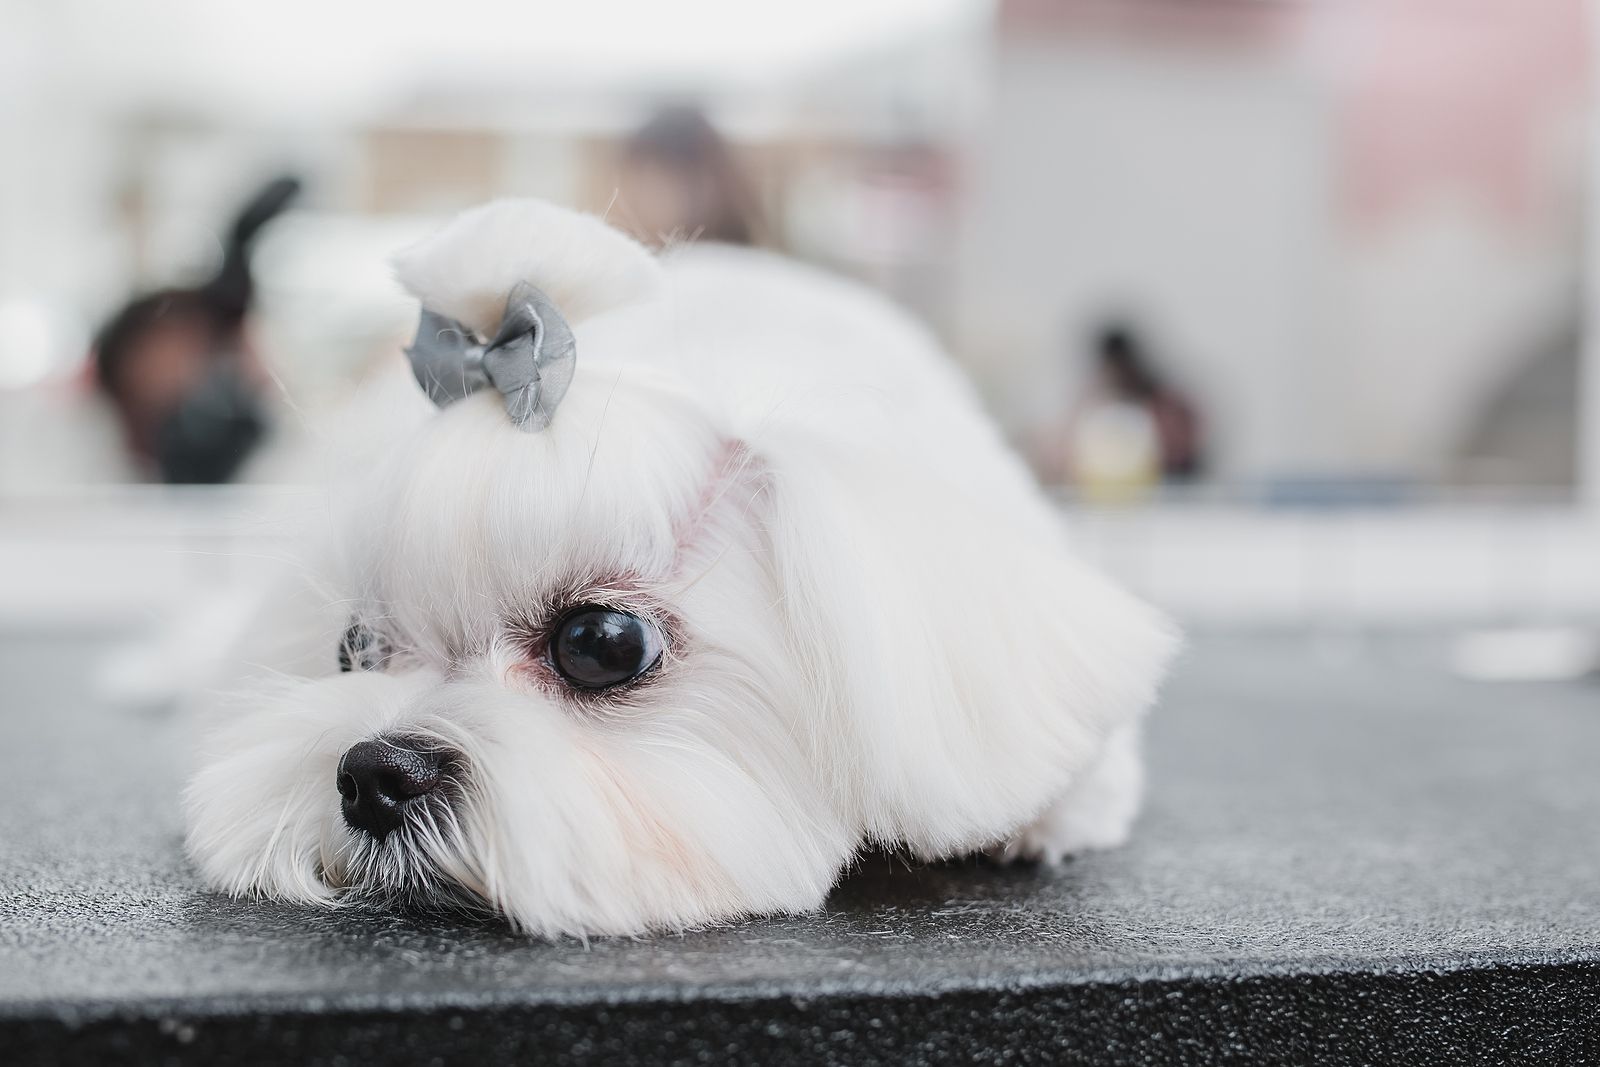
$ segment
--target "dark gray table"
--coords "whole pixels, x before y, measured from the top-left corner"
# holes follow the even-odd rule
[[[428,1063],[514,1059],[554,1063],[880,1062],[1576,1062],[1600,1058],[1600,692],[1590,685],[1480,686],[1449,679],[1430,639],[1212,638],[1195,643],[1152,726],[1153,796],[1133,846],[1050,870],[997,869],[972,861],[914,870],[893,857],[868,857],[821,914],[652,940],[540,945],[495,929],[379,914],[329,914],[217,897],[199,889],[181,854],[176,798],[184,759],[183,725],[169,713],[111,711],[87,697],[92,643],[13,635],[0,640],[0,781],[0,1062]]]

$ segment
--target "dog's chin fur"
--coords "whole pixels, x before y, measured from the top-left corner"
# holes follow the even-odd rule
[[[578,339],[579,371],[550,428],[535,434],[513,428],[497,395],[480,393],[397,433],[371,460],[353,458],[334,527],[296,588],[283,590],[249,633],[238,658],[259,668],[224,705],[186,798],[190,852],[209,881],[227,891],[326,905],[373,900],[493,911],[538,936],[630,934],[817,907],[862,844],[897,845],[929,858],[986,848],[1046,858],[1122,840],[1138,806],[1136,731],[1176,641],[1162,618],[1077,563],[1063,546],[1052,511],[925,334],[865,292],[760,254],[714,249],[683,251],[662,264],[596,221],[543,205],[509,202],[477,210],[400,258],[400,277],[421,300],[487,334],[511,284],[526,279],[564,303]],[[454,752],[444,784],[381,843],[344,825],[334,779],[341,755],[359,741],[403,733]],[[564,607],[610,603],[656,620],[667,639],[661,663],[633,684],[601,692],[571,690],[546,663],[542,637]],[[340,674],[336,649],[352,618],[385,636],[385,657],[371,669]]]

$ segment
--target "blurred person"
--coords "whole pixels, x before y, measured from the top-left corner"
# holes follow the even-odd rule
[[[740,245],[765,244],[756,194],[728,144],[699,109],[675,105],[656,112],[623,145],[618,181],[619,222],[642,243],[657,248],[676,241],[701,241]]]
[[[1087,391],[1060,429],[1048,437],[1042,465],[1047,478],[1069,480],[1092,498],[1122,499],[1136,497],[1160,484],[1190,481],[1200,474],[1203,462],[1201,421],[1194,406],[1184,394],[1161,377],[1134,328],[1120,322],[1110,322],[1097,332],[1093,347],[1094,368]]]
[[[262,187],[231,224],[221,268],[209,282],[196,288],[168,288],[133,299],[116,312],[101,329],[93,349],[94,381],[115,411],[125,449],[140,475],[173,484],[214,484],[232,481],[271,429],[266,397],[270,380],[250,346],[245,325],[255,295],[249,255],[264,225],[283,211],[300,190],[299,181],[281,177]]]

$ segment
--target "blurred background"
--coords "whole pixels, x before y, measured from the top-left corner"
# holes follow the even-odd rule
[[[819,0],[779,7],[733,1],[392,4],[352,0],[0,0],[0,625],[139,626],[288,549],[270,508],[362,381],[396,372],[415,310],[388,276],[386,256],[452,212],[498,195],[537,195],[598,212],[652,244],[718,239],[766,245],[864,280],[930,323],[973,378],[1009,436],[1057,493],[1082,550],[1196,627],[1308,626],[1333,633],[1409,625],[1517,631],[1464,647],[1460,669],[1485,675],[1592,670],[1600,599],[1600,353],[1596,348],[1593,12],[1580,0]]]

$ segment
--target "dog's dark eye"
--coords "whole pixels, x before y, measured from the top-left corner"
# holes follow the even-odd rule
[[[380,669],[392,653],[385,637],[358,621],[348,627],[341,639],[338,648],[338,661],[341,672],[350,672],[356,670],[368,671]]]
[[[619,685],[642,675],[659,661],[664,643],[660,631],[651,621],[623,611],[594,605],[584,605],[568,611],[557,623],[549,642],[549,658],[556,671],[572,686],[584,689],[604,689]]]

